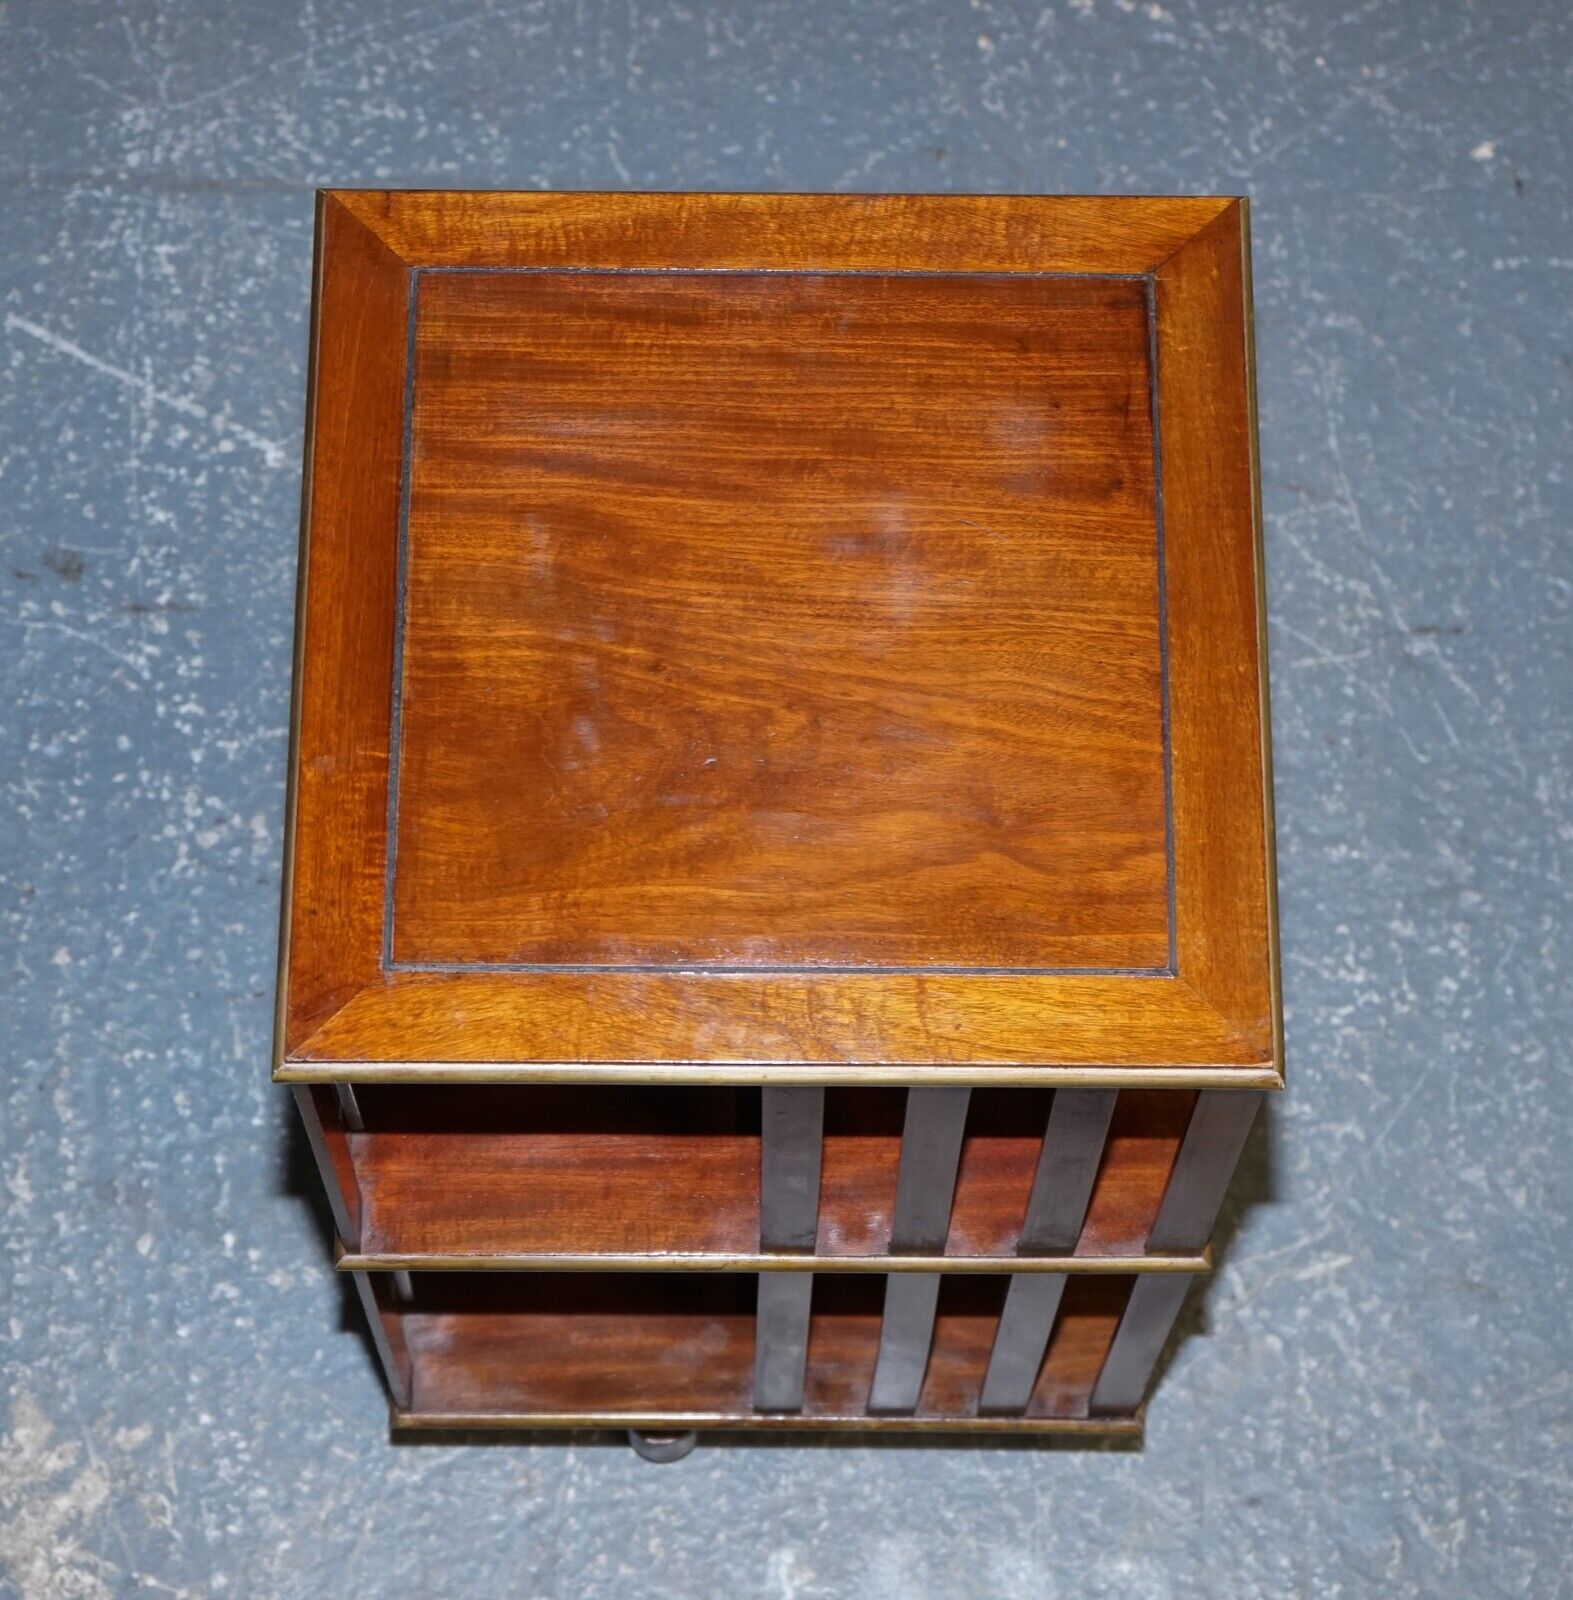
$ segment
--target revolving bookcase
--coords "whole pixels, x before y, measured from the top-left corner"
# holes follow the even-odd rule
[[[332,192],[320,196],[275,1078],[293,1085],[402,1428],[628,1428],[645,1441],[712,1427],[1139,1434],[1152,1375],[1193,1280],[1262,1093],[1282,1086],[1245,202],[1238,199]]]

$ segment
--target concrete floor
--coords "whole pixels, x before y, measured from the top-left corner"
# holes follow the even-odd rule
[[[1570,560],[1570,15],[1564,0],[1146,3],[574,4],[11,0],[0,9],[0,523],[4,536],[0,725],[1,1129],[0,1592],[32,1597],[441,1595],[822,1597],[1566,1595],[1572,1517],[1569,1140]],[[1258,1133],[1235,1196],[1232,1243],[1208,1297],[1194,1306],[1139,1454],[977,1448],[716,1446],[662,1469],[608,1446],[393,1447],[367,1351],[332,1273],[284,1098],[267,1080],[314,185],[1248,192],[1253,197],[1290,1085]]]

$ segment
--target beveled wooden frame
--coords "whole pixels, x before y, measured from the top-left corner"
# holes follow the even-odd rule
[[[1281,1088],[1282,1071],[1246,201],[1228,198],[574,194],[330,191],[320,196],[274,1078],[294,1082],[419,1079],[772,1083],[867,1082]],[[416,272],[429,268],[517,268],[1120,274],[1149,280],[1156,364],[1174,856],[1174,972],[1156,975],[807,972],[389,970],[384,935],[401,507],[406,488],[405,396]]]

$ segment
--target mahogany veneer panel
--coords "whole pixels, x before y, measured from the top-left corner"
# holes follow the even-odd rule
[[[1156,523],[1146,294],[1140,281],[1094,278],[770,274],[542,274],[425,275],[418,285],[391,960],[396,968],[528,964],[1167,969],[1169,962]]]

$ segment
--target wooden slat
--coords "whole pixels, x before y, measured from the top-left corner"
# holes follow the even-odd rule
[[[940,1253],[945,1249],[970,1093],[966,1088],[909,1089],[891,1234],[891,1253]]]
[[[820,1178],[823,1142],[824,1089],[820,1087],[766,1087],[762,1090],[760,1236],[762,1250],[814,1250],[817,1238]]]
[[[1063,1274],[1013,1274],[985,1376],[980,1402],[980,1413],[1020,1415],[1030,1402],[1067,1280]]]
[[[358,1133],[364,1131],[364,1122],[361,1114],[355,1089],[352,1084],[341,1082],[333,1086],[337,1098],[340,1120],[344,1131]]]
[[[929,1357],[941,1278],[939,1274],[904,1273],[888,1275],[878,1354],[868,1404],[870,1413],[911,1413],[917,1406]]]
[[[342,1243],[351,1250],[359,1249],[361,1232],[361,1195],[351,1151],[339,1118],[338,1106],[330,1087],[298,1085],[294,1089],[294,1098],[326,1192],[336,1229]]]
[[[943,1253],[946,1242],[970,1094],[966,1088],[909,1089],[891,1233],[891,1253]],[[937,1274],[893,1274],[888,1277],[878,1356],[869,1401],[870,1412],[911,1412],[917,1406],[931,1344],[940,1280]]]
[[[1039,1162],[1019,1242],[1019,1253],[1036,1255],[1070,1253],[1076,1249],[1105,1144],[1107,1132],[1117,1098],[1117,1090],[1063,1089],[1056,1091],[1048,1119]]]
[[[759,1411],[792,1412],[802,1409],[813,1282],[811,1272],[775,1272],[759,1275],[755,1338],[754,1405]]]
[[[1157,1362],[1192,1281],[1191,1275],[1169,1274],[1138,1274],[1113,1342],[1092,1394],[1091,1411],[1106,1413],[1132,1413],[1143,1401]]]
[[[1199,1096],[1147,1244],[1148,1251],[1159,1253],[1195,1252],[1205,1247],[1261,1100],[1260,1094],[1205,1090]]]
[[[1024,1255],[1067,1253],[1076,1250],[1117,1098],[1117,1091],[1064,1089],[1054,1095],[1018,1249]],[[1021,1414],[1030,1402],[1065,1287],[1065,1276],[1054,1274],[1013,1274],[994,1342],[980,1400],[980,1410],[995,1414]]]
[[[357,1272],[352,1274],[373,1342],[383,1368],[394,1405],[406,1409],[413,1404],[413,1363],[404,1337],[400,1314],[390,1305],[385,1307],[382,1301],[393,1293],[386,1275]]]

